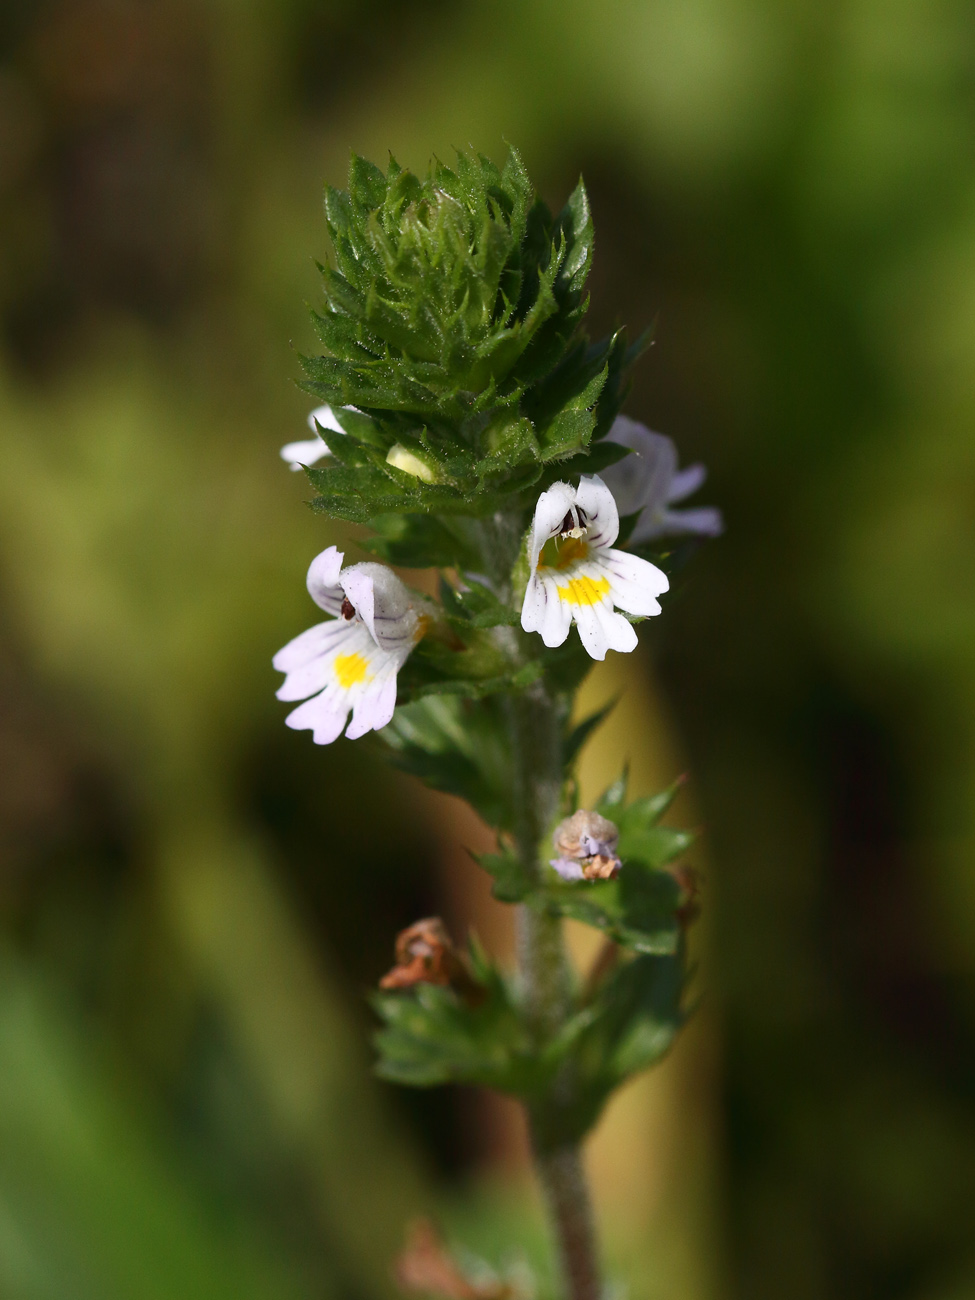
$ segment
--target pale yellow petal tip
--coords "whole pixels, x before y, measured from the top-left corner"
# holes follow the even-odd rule
[[[427,483],[436,483],[436,475],[431,467],[401,444],[397,443],[390,448],[386,458],[388,464]]]

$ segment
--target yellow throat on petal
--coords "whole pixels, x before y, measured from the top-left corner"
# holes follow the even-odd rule
[[[608,579],[604,578],[593,579],[587,576],[569,579],[566,585],[557,585],[557,590],[561,599],[566,602],[573,605],[588,605],[592,606],[600,603],[605,595],[609,592],[610,586]]]
[[[334,663],[334,669],[339,686],[345,691],[366,679],[369,665],[367,660],[358,653],[336,656]]]
[[[589,547],[586,541],[582,539],[570,538],[559,543],[554,537],[547,542],[538,561],[537,569],[554,569],[558,571],[563,571],[578,561],[586,560],[589,553]]]

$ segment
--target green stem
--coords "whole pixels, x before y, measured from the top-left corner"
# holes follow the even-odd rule
[[[602,1291],[590,1198],[578,1144],[572,1144],[548,1153],[535,1153],[536,1167],[559,1244],[561,1265],[566,1293],[573,1300],[599,1300]]]
[[[591,1203],[577,1142],[552,1144],[543,1118],[566,1108],[572,1078],[562,1074],[554,1083],[551,1094],[527,1109],[534,1157],[558,1247],[566,1300],[599,1300],[601,1289]],[[562,782],[561,723],[559,707],[541,681],[508,703],[516,816],[515,835],[518,853],[527,870],[540,879],[545,868],[539,855],[557,814]],[[558,1031],[571,1010],[571,978],[560,918],[527,903],[519,908],[519,956],[527,1013],[539,1045]]]

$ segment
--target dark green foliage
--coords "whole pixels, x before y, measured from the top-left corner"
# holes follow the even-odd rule
[[[433,634],[422,640],[400,673],[398,681],[398,699],[400,704],[410,703],[432,695],[452,695],[478,699],[501,692],[521,690],[542,674],[542,666],[536,659],[519,667],[512,663],[484,631],[469,626],[464,640],[450,640]]]
[[[465,798],[489,825],[510,830],[511,812],[511,778],[505,723],[499,701],[491,698],[478,700],[449,695],[431,695],[397,710],[393,720],[380,734],[393,751],[394,765],[419,777],[433,788]]]
[[[453,168],[437,162],[423,180],[391,161],[387,173],[353,155],[347,191],[326,190],[325,206],[335,263],[322,270],[325,304],[313,317],[324,354],[303,359],[308,391],[331,404],[342,431],[328,430],[329,458],[306,472],[317,494],[316,510],[371,527],[364,546],[389,563],[442,570],[436,614],[398,674],[398,711],[382,734],[396,765],[442,791],[464,798],[498,834],[498,852],[480,857],[499,899],[592,925],[620,948],[618,965],[597,987],[580,993],[561,1027],[543,1036],[519,1003],[519,992],[475,949],[470,960],[484,997],[427,982],[378,996],[380,1074],[401,1083],[424,1086],[451,1082],[488,1085],[522,1096],[532,1110],[537,1141],[558,1143],[584,1134],[614,1086],[664,1053],[679,1025],[683,966],[678,883],[665,868],[690,844],[690,835],[658,825],[673,793],[625,805],[625,780],[606,793],[600,808],[619,825],[623,871],[616,880],[565,884],[524,841],[524,797],[519,801],[512,752],[517,717],[541,689],[552,748],[561,734],[561,773],[568,782],[581,748],[612,706],[571,727],[572,697],[593,662],[575,635],[554,650],[519,629],[521,597],[527,577],[524,535],[540,492],[556,481],[599,471],[629,453],[604,439],[621,407],[629,367],[648,339],[629,347],[622,330],[593,344],[580,331],[594,238],[588,199],[581,181],[557,218],[535,196],[520,158],[513,150],[502,170],[483,157],[460,153]]]
[[[556,221],[534,200],[530,181],[518,154],[513,149],[502,172],[484,157],[459,153],[454,169],[436,162],[423,182],[391,160],[388,175],[356,155],[351,160],[348,192],[326,189],[325,210],[336,266],[322,270],[328,309],[314,317],[328,357],[309,361],[308,373],[320,396],[332,403],[456,421],[512,404],[533,378],[544,376],[558,363],[584,311],[582,292],[592,256],[592,224],[587,197],[581,183]]]
[[[459,152],[453,168],[437,161],[422,180],[391,160],[388,173],[353,155],[347,191],[326,189],[325,211],[335,264],[321,268],[326,304],[312,315],[324,353],[303,359],[306,389],[332,405],[345,433],[329,433],[330,460],[307,471],[318,496],[316,509],[357,523],[402,514],[485,515],[502,507],[529,509],[538,490],[564,474],[598,469],[624,453],[608,446],[591,465],[585,460],[594,435],[606,433],[622,402],[625,370],[635,355],[620,332],[592,346],[577,333],[587,305],[584,290],[592,259],[593,229],[588,199],[581,181],[557,218],[536,198],[519,154],[512,149],[503,170],[481,156]],[[402,563],[424,564],[431,555],[469,558],[437,530],[405,529],[392,538],[382,524],[376,551]]]
[[[499,853],[480,856],[476,859],[481,867],[493,877],[495,882],[491,893],[500,901],[511,903],[520,902],[529,896],[537,886],[537,881],[520,860],[509,848],[503,847]]]
[[[373,535],[362,543],[365,548],[390,564],[407,567],[453,568],[470,571],[477,568],[478,556],[474,540],[469,534],[471,521],[452,515],[445,517],[417,514],[392,514],[372,517]]]
[[[689,845],[691,836],[659,825],[681,782],[659,795],[626,804],[626,773],[600,800],[600,809],[619,824],[623,869],[615,881],[563,884],[549,871],[540,882],[505,840],[497,853],[475,859],[495,879],[494,895],[502,901],[524,903],[593,925],[621,947],[620,961],[596,987],[579,991],[575,1007],[559,1030],[542,1042],[533,1039],[515,993],[475,948],[472,957],[476,977],[487,991],[483,1004],[472,1007],[450,988],[421,984],[405,992],[381,995],[373,1002],[385,1026],[377,1037],[383,1077],[422,1086],[450,1081],[487,1084],[520,1095],[533,1110],[533,1127],[540,1142],[553,1145],[582,1136],[595,1121],[607,1097],[624,1079],[654,1063],[667,1051],[683,1021],[684,947],[677,912],[681,893],[673,874],[663,869]],[[402,759],[424,768],[425,779],[487,808],[500,797],[486,766],[476,757],[499,714],[496,706],[442,710],[443,700],[410,714],[412,742],[395,741]],[[446,737],[457,732],[465,738],[463,763],[456,744],[454,762],[446,761]],[[558,1077],[572,1085],[551,1087]]]
[[[484,989],[484,1001],[474,1007],[463,1001],[451,988],[430,984],[417,984],[407,993],[380,993],[373,998],[373,1004],[385,1026],[375,1037],[380,1056],[379,1075],[392,1081],[415,1086],[431,1086],[450,1082],[477,1083],[520,1095],[532,1094],[540,1083],[541,1067],[522,1018],[502,975],[474,948],[471,955],[476,980]]]
[[[679,933],[675,915],[679,893],[677,882],[667,873],[647,869],[640,861],[624,859],[625,867],[616,880],[592,882],[586,885],[574,884],[552,885],[546,889],[545,901],[561,915],[584,923],[600,930],[615,942],[636,952],[654,954],[673,954],[677,948]]]
[[[458,589],[443,580],[441,586],[441,601],[446,618],[460,634],[469,634],[471,629],[504,626],[517,626],[520,620],[518,612],[509,605],[503,604],[488,587],[478,583]]]
[[[582,1138],[596,1122],[608,1097],[626,1079],[658,1062],[669,1049],[685,1018],[681,1007],[684,982],[682,954],[644,955],[620,963],[589,1004],[579,1010],[565,1025],[558,1045],[572,1086],[556,1090],[543,1106],[533,1107],[533,1129],[540,1146],[552,1148]]]
[[[380,1055],[379,1074],[393,1082],[421,1087],[452,1083],[481,1084],[520,1096],[533,1110],[538,1141],[551,1146],[579,1138],[593,1125],[610,1093],[632,1075],[655,1063],[666,1053],[682,1023],[683,963],[680,955],[644,955],[622,961],[585,1004],[578,1007],[555,1035],[540,1044],[530,1031],[516,993],[475,945],[470,952],[475,981],[483,989],[483,1001],[472,1003],[450,987],[421,983],[404,992],[379,993],[372,1000],[383,1025],[375,1040]],[[572,1087],[551,1087],[557,1078],[572,1079]]]

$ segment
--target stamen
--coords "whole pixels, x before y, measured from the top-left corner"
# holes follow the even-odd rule
[[[343,599],[340,611],[341,615],[345,620],[350,621],[356,616],[356,610],[346,595]]]
[[[577,506],[573,506],[566,514],[558,531],[558,538],[570,537],[574,539],[581,538],[586,532],[588,525],[588,519],[584,511]]]

